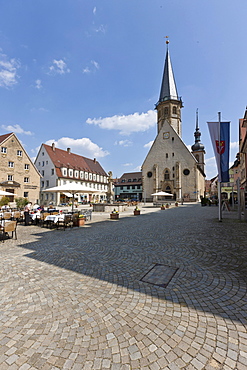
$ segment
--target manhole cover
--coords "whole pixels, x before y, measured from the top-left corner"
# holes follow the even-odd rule
[[[167,287],[169,283],[175,274],[178,269],[179,268],[176,268],[160,264],[155,264],[141,279],[141,281],[161,287]]]

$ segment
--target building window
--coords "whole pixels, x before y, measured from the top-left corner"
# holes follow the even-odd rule
[[[85,172],[85,180],[88,180],[88,174],[89,173]]]
[[[123,190],[123,186],[120,186],[120,190]]]
[[[22,150],[17,150],[17,156],[22,157]]]
[[[42,176],[44,176],[44,170],[42,170],[41,173]]]
[[[190,174],[190,170],[188,169],[184,169],[183,172],[184,175],[188,176]]]
[[[42,152],[42,156],[44,156],[44,152]]]
[[[132,189],[135,189],[135,185],[132,185]]]
[[[130,186],[127,186],[128,191],[130,188]]]
[[[46,187],[49,187],[49,180],[46,180]]]
[[[44,181],[41,181],[41,188],[45,187],[44,186]]]
[[[24,183],[29,183],[29,177],[24,177]]]
[[[168,169],[166,170],[165,171],[164,176],[164,180],[169,180],[170,178],[170,173]]]
[[[124,183],[125,181],[125,179],[122,179],[121,182]]]
[[[93,181],[96,181],[96,174],[93,174]]]
[[[151,178],[152,176],[152,172],[150,170],[147,174],[147,177]]]
[[[25,170],[29,170],[29,166],[30,168],[29,164],[25,164],[24,167]]]
[[[8,175],[8,181],[13,181],[13,175]]]
[[[172,143],[174,141],[174,137],[172,137]]]
[[[141,189],[141,185],[137,185],[137,189]]]
[[[177,114],[177,107],[175,106],[173,106],[173,114]]]
[[[133,182],[137,182],[137,179],[135,178],[134,177]]]
[[[92,173],[89,173],[89,180],[92,180]]]
[[[28,192],[24,192],[24,198],[28,198]]]
[[[82,171],[80,171],[80,178],[83,179],[84,177],[84,172]]]
[[[8,167],[11,168],[15,167],[14,166],[14,162],[9,161],[8,163]]]
[[[168,153],[166,153],[166,158],[168,158]]]
[[[165,107],[164,110],[164,114],[167,115],[169,114],[169,110],[168,107]]]
[[[67,174],[67,169],[63,169],[63,176],[66,176]]]
[[[7,148],[5,147],[1,147],[1,153],[5,153],[6,155],[7,151]]]
[[[79,176],[79,171],[75,171],[75,177],[78,178]]]
[[[43,167],[45,162],[43,160],[42,163],[42,167]]]
[[[48,165],[48,161],[46,161],[46,165]]]
[[[172,153],[172,157],[174,157],[174,153]]]
[[[73,170],[69,169],[69,176],[72,177],[73,177]]]
[[[54,175],[54,169],[51,169],[51,175]]]

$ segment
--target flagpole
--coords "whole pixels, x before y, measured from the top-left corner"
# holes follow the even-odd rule
[[[221,158],[219,162],[220,170],[218,176],[218,191],[219,209],[219,220],[221,223],[222,219],[222,215],[221,198]],[[221,117],[221,112],[218,112],[219,126],[219,131],[218,135],[219,141],[219,152],[221,156],[221,139],[220,135]],[[220,182],[219,180],[220,178]]]

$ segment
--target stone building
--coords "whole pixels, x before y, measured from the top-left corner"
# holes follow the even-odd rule
[[[186,201],[199,201],[201,196],[204,196],[205,190],[204,156],[205,154],[204,145],[200,142],[201,135],[198,124],[198,113],[196,119],[195,142],[192,147],[192,151],[189,150],[183,141],[181,135],[182,129],[181,110],[183,106],[182,100],[178,95],[168,48],[168,43],[163,76],[159,100],[156,105],[157,115],[157,135],[142,165],[143,191],[143,200],[150,201],[154,200],[151,194],[160,191],[168,192],[174,195],[174,199]]]
[[[133,172],[129,173],[124,173],[119,179],[115,179],[114,184],[115,200],[120,199],[130,199],[128,200],[134,199],[138,201],[142,200],[142,173],[140,172]]]
[[[89,190],[83,194],[77,194],[77,202],[100,201],[105,201],[107,197],[108,181],[108,175],[96,159],[91,159],[72,153],[70,149],[64,150],[55,147],[54,142],[52,145],[42,144],[35,160],[35,164],[42,177],[40,187],[40,203],[44,205],[66,203],[70,201],[71,193],[53,193],[43,192],[48,188],[49,188],[70,183],[77,183],[86,186]],[[89,192],[91,188],[93,192]]]
[[[23,197],[28,199],[31,203],[35,203],[39,200],[40,182],[40,175],[34,164],[28,155],[15,134],[14,133],[11,133],[0,136],[0,148],[1,153],[0,168],[0,189],[15,194],[12,198],[10,195],[10,201],[13,202],[15,198]]]

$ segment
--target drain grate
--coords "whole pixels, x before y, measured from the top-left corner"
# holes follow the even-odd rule
[[[166,288],[178,269],[170,266],[159,264],[155,264],[141,279],[142,282],[144,282],[161,287]]]

